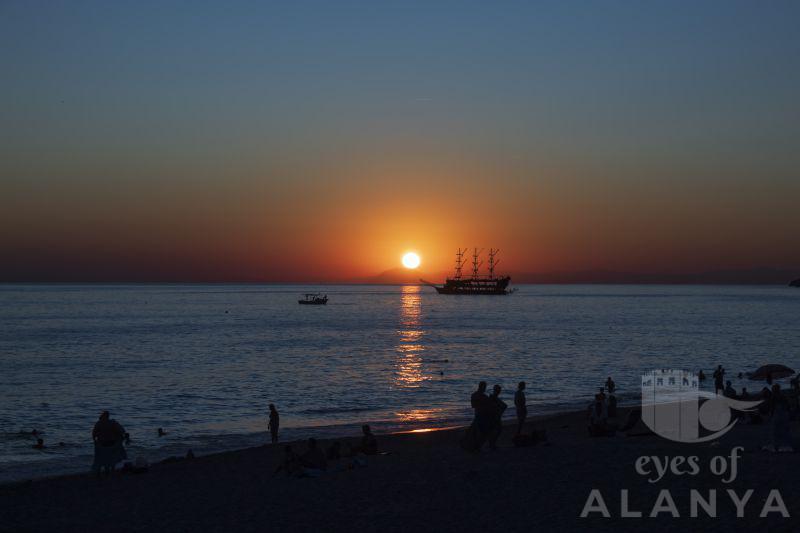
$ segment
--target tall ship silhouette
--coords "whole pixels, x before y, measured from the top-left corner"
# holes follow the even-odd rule
[[[500,249],[490,249],[488,253],[488,275],[480,275],[479,270],[483,262],[480,258],[480,254],[483,250],[473,249],[472,260],[472,271],[471,276],[465,278],[462,274],[463,267],[467,260],[465,256],[467,249],[459,249],[456,256],[455,273],[452,278],[447,278],[443,286],[439,286],[433,283],[423,280],[419,280],[427,285],[434,287],[439,294],[491,295],[505,295],[514,291],[507,288],[511,280],[510,276],[495,277],[495,268],[499,262],[496,257]]]

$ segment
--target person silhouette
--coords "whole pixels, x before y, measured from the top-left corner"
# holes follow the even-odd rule
[[[299,458],[304,468],[304,473],[309,476],[316,477],[322,474],[327,468],[327,459],[325,453],[317,446],[317,442],[315,438],[308,438],[308,450]]]
[[[92,432],[92,436],[94,444],[94,457],[93,470],[97,473],[98,477],[102,474],[110,475],[117,463],[128,458],[123,443],[125,432],[124,428],[115,420],[111,419],[109,411],[103,411],[93,428]]]
[[[490,412],[491,408],[488,397],[485,392],[487,385],[485,381],[481,381],[478,385],[478,389],[471,394],[470,399],[471,406],[474,411],[473,421],[460,441],[460,445],[464,450],[472,452],[478,452],[482,446],[487,436],[490,429],[491,419]]]
[[[724,379],[725,371],[722,365],[718,365],[718,366],[713,375],[715,384],[715,393],[720,395],[720,391],[724,391]]]
[[[470,399],[471,405],[474,411],[474,419],[471,427],[472,433],[469,445],[468,447],[476,451],[481,448],[491,429],[491,405],[488,397],[486,393],[487,384],[484,380],[478,383],[478,389],[472,394]]]
[[[358,451],[367,455],[376,455],[378,452],[378,445],[377,440],[373,434],[372,434],[370,426],[366,424],[362,426],[362,433],[361,444],[357,447]]]
[[[45,448],[43,439],[42,438],[38,438],[36,444],[32,445],[32,448],[39,450],[43,450]]]
[[[610,394],[607,401],[607,412],[609,418],[617,418],[617,399],[614,394]]]
[[[496,450],[496,443],[502,431],[502,416],[507,407],[507,404],[499,398],[502,389],[500,385],[496,384],[493,388],[493,392],[489,397],[491,412],[491,429],[489,433],[489,445],[491,450]]]
[[[302,467],[300,457],[295,453],[290,445],[284,447],[284,457],[282,462],[276,469],[274,473],[277,474],[282,470],[291,476],[297,474]]]
[[[615,383],[610,376],[607,379],[605,386],[609,393],[609,394],[613,394],[615,390]]]
[[[527,415],[527,411],[526,398],[524,392],[527,384],[523,381],[518,383],[518,388],[514,396],[514,403],[518,422],[517,435],[521,434]]]
[[[280,420],[279,414],[274,404],[270,403],[269,406],[269,416],[268,429],[271,435],[271,442],[274,444],[278,442],[278,435]]]

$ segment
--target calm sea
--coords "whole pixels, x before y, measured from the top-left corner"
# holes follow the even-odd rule
[[[505,297],[444,296],[418,286],[158,285],[7,285],[0,285],[0,481],[87,470],[91,462],[91,428],[100,411],[107,408],[133,437],[128,456],[154,460],[192,450],[197,454],[264,443],[267,405],[275,402],[282,416],[282,438],[355,434],[360,423],[369,422],[382,432],[459,424],[469,417],[468,398],[478,380],[501,384],[509,404],[517,381],[526,380],[532,414],[584,407],[609,374],[616,380],[623,400],[637,401],[639,374],[651,368],[711,369],[722,362],[738,389],[749,384],[735,376],[769,362],[800,367],[800,290],[781,287],[702,286],[520,286],[515,294]],[[305,292],[326,292],[331,300],[327,306],[299,306],[296,299]],[[33,450],[32,429],[42,432],[47,449]],[[163,427],[169,434],[157,438],[157,427]]]

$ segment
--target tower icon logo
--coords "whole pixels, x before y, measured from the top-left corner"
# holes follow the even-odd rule
[[[762,402],[740,401],[700,390],[697,375],[683,370],[654,370],[642,375],[641,385],[642,399],[642,421],[655,433],[670,440],[686,443],[699,443],[719,438],[726,433],[735,425],[737,420],[732,418],[730,410],[749,411]]]

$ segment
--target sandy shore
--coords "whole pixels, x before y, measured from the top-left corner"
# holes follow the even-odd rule
[[[738,426],[714,444],[678,444],[657,436],[588,438],[584,413],[571,413],[537,421],[536,426],[547,430],[551,444],[517,449],[511,445],[512,428],[505,427],[497,452],[466,453],[457,446],[464,429],[379,436],[380,447],[390,455],[370,457],[366,468],[327,472],[322,478],[291,478],[273,473],[282,456],[282,445],[260,447],[153,466],[144,474],[120,474],[102,481],[89,475],[69,476],[0,486],[0,531],[237,531],[544,531],[610,528],[625,530],[691,528],[707,530],[796,530],[800,513],[800,453],[773,454],[759,449],[770,437],[770,426]],[[700,471],[696,475],[668,472],[655,484],[636,471],[635,464],[640,456],[658,456],[661,461],[678,456],[696,456]],[[709,466],[715,455],[729,458],[735,446],[745,447],[738,458],[736,479],[729,482],[711,472]],[[717,518],[709,518],[700,507],[698,518],[691,518],[690,493],[694,488],[707,500],[711,489],[717,492]],[[585,518],[580,517],[592,489],[598,489],[612,517],[604,519],[598,511]],[[657,518],[648,518],[662,490],[667,488],[681,518],[674,518],[665,510]],[[759,518],[771,490],[777,488],[791,518],[784,518],[777,511]],[[754,491],[744,508],[744,518],[738,518],[727,489],[743,497],[749,488]],[[621,518],[621,489],[628,490],[629,511],[641,511],[644,518]],[[792,423],[793,436],[798,437],[798,422]],[[646,467],[655,472],[652,460]]]

